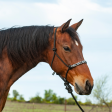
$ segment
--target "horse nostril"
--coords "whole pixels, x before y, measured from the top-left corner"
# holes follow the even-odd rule
[[[88,80],[87,80],[85,85],[85,89],[88,91],[91,91],[92,87]]]

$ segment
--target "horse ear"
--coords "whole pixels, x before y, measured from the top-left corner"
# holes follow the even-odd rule
[[[83,20],[83,19],[77,23],[74,24],[69,27],[71,27],[76,30],[77,30],[80,25],[82,24]]]
[[[69,19],[69,20],[58,28],[57,31],[61,31],[63,33],[69,26],[71,19]]]

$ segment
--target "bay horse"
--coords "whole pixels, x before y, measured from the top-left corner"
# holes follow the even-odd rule
[[[12,84],[21,77],[21,76],[34,67],[40,62],[45,62],[49,64],[51,66],[52,59],[54,54],[53,50],[54,40],[54,35],[56,35],[56,46],[57,50],[56,52],[63,61],[65,63],[68,65],[73,65],[73,64],[81,61],[84,60],[83,53],[82,54],[83,47],[76,31],[81,24],[83,20],[80,21],[70,26],[69,26],[71,19],[66,22],[57,28],[53,26],[31,26],[17,27],[13,27],[8,29],[4,29],[0,30],[0,112],[3,110],[7,97],[9,91]],[[70,70],[69,71],[67,77],[67,81],[72,85],[73,85],[75,90],[77,94],[83,95],[87,95],[91,93],[93,86],[93,79],[91,75],[90,71],[86,63],[85,63]],[[65,75],[68,68],[62,62],[59,58],[55,56],[53,60],[52,67],[53,70],[64,78],[65,78]],[[58,30],[55,32],[56,28]]]

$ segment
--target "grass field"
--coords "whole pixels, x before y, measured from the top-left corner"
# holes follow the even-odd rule
[[[63,105],[49,104],[39,104],[27,103],[23,103],[13,102],[7,101],[4,109],[2,112],[65,112],[65,106]],[[92,110],[92,106],[82,106],[82,108],[83,108],[85,112],[108,112],[108,109],[104,107],[96,107],[93,109]],[[72,105],[67,105],[66,108],[66,112],[81,112],[78,107],[79,106],[74,105],[76,106]]]

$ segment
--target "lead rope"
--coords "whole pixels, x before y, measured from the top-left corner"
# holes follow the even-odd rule
[[[68,92],[69,93],[70,93],[73,98],[78,106],[82,112],[84,112],[84,111],[79,104],[74,96],[72,92],[73,92],[72,88],[69,84],[69,82],[60,75],[58,76],[64,81],[64,85],[67,87],[65,88]],[[57,75],[58,75],[58,74],[57,73]]]
[[[59,77],[64,81],[64,85],[67,87],[65,89],[69,92],[67,93],[71,93],[71,95],[80,109],[82,112],[84,112],[84,111],[79,104],[74,96],[72,92],[73,92],[73,91],[70,85],[69,86],[69,82],[67,80],[67,74],[69,70],[81,64],[86,63],[86,61],[82,61],[71,66],[69,66],[60,58],[56,52],[57,51],[56,46],[56,34],[57,28],[56,28],[54,36],[54,45],[53,49],[54,53],[51,64],[51,69],[52,67],[52,66],[55,55],[68,67],[68,70],[67,70],[65,78],[62,77],[62,76],[56,73],[57,75],[61,76]],[[52,75],[54,75],[55,73],[54,71]]]

